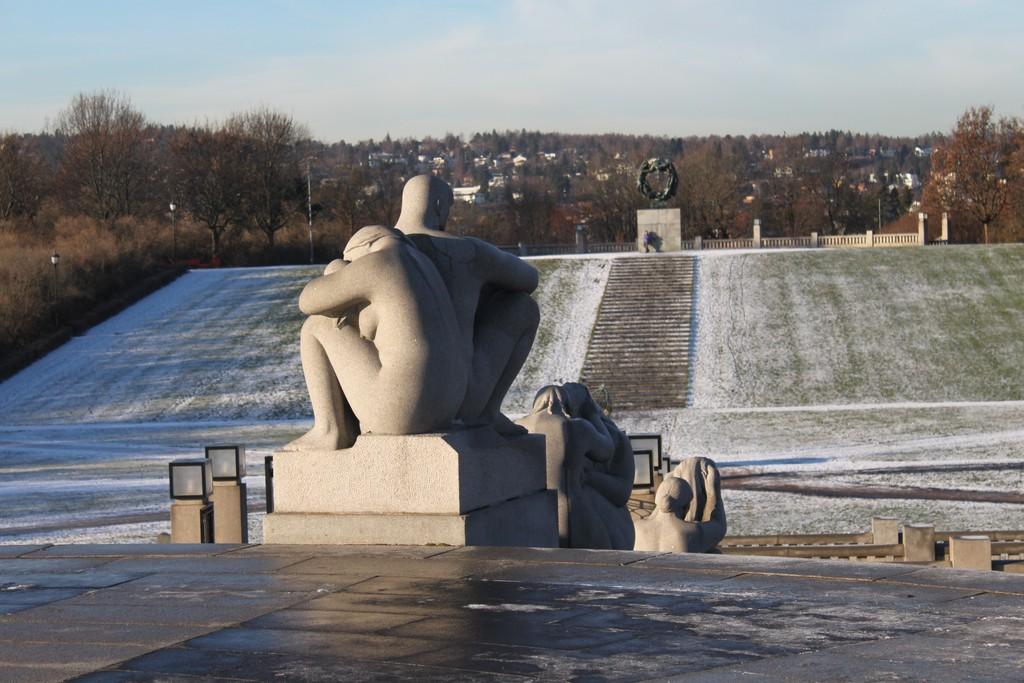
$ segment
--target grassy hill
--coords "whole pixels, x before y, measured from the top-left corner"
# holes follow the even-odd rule
[[[1011,246],[816,251],[708,256],[700,259],[697,360],[693,391],[695,407],[735,407],[912,402],[1024,400],[1024,246]]]
[[[297,297],[305,283],[320,273],[320,267],[277,267],[193,271],[49,354],[0,385],[0,425],[164,421],[193,422],[236,420],[310,419],[311,415],[298,352],[299,331],[304,318],[297,307]],[[554,380],[568,381],[577,379],[610,261],[604,259],[537,259],[542,281],[535,295],[544,313],[534,349],[508,398],[506,409],[512,414],[527,412],[536,389]]]

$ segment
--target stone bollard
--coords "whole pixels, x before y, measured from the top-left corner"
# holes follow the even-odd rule
[[[899,520],[895,517],[873,517],[871,521],[873,544],[880,545],[893,545],[899,543]]]
[[[927,244],[928,230],[928,214],[921,211],[918,215],[918,241],[921,246]]]
[[[171,543],[182,544],[214,543],[212,505],[201,500],[188,500],[186,501],[175,501],[171,506]]]
[[[818,248],[819,244],[818,233],[816,232],[811,232],[810,239],[811,240],[810,244],[811,248]]]
[[[585,224],[577,224],[575,233],[576,241],[576,253],[581,254],[588,253],[588,247]]]
[[[700,235],[696,235],[694,239],[694,249],[697,250],[701,250],[702,248],[702,239]]]
[[[215,511],[214,520],[214,536],[218,543],[248,543],[248,522],[247,487],[245,483],[225,482],[215,481],[212,499]]]
[[[753,224],[753,247],[759,249],[761,248],[761,223],[760,219],[754,219]]]
[[[941,220],[941,235],[940,237],[941,241],[948,244],[949,242],[949,217],[947,212],[943,212]]]
[[[518,242],[518,248],[520,257],[524,257],[528,255],[528,250],[526,244],[522,242]]]
[[[865,238],[865,245],[868,247],[874,247],[874,234],[872,230],[867,230]]]
[[[931,562],[935,560],[934,526],[930,524],[910,524],[903,527],[904,562]]]
[[[992,570],[991,553],[991,538],[983,535],[970,535],[951,537],[949,543],[949,552],[951,564],[954,569],[986,570]]]

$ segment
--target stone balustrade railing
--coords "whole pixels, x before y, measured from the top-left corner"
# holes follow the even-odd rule
[[[966,531],[935,531],[931,524],[900,524],[896,518],[878,517],[872,519],[871,532],[849,534],[786,534],[743,536],[728,536],[718,545],[722,553],[731,554],[829,559],[870,560],[883,560],[895,562],[911,562],[956,568],[1024,572],[1024,530]]]
[[[699,236],[680,240],[680,249],[684,251],[697,250],[839,248],[906,247],[948,243],[949,228],[948,217],[943,214],[941,239],[930,241],[928,237],[928,214],[920,213],[918,220],[918,232],[912,233],[877,234],[870,230],[863,234],[823,235],[813,231],[809,236],[762,237],[760,220],[754,220],[752,238],[705,239]],[[500,247],[506,251],[522,256],[558,255],[594,253],[622,253],[643,250],[637,243],[604,242],[600,243],[589,243],[581,237],[575,244],[520,244]]]

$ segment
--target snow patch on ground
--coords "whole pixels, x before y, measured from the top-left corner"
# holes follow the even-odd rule
[[[518,415],[528,413],[537,390],[546,385],[578,381],[612,261],[605,259],[577,259],[539,260],[532,262],[541,272],[541,285],[534,295],[542,312],[541,322],[529,357],[505,399],[503,409],[506,413]]]
[[[979,530],[1024,529],[1024,506],[938,500],[837,498],[759,491],[727,490],[723,495],[727,503],[729,535],[751,535],[789,533],[857,533],[869,531],[872,516],[893,516],[905,523],[929,523],[939,530]]]

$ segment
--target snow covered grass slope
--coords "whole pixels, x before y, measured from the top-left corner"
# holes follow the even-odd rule
[[[288,418],[305,417],[308,411],[298,354],[298,333],[303,319],[295,304],[302,285],[320,270],[308,267],[205,270],[191,272],[105,322],[74,339],[0,385],[0,424],[35,424],[172,420],[178,421]]]
[[[905,402],[1022,400],[1024,391],[1024,246],[894,249],[822,250],[701,257],[697,357],[692,404],[699,408]]]
[[[167,461],[201,454],[203,444],[237,442],[247,444],[250,489],[256,502],[262,498],[262,457],[309,429],[310,413],[298,353],[298,337],[303,318],[295,303],[303,285],[321,271],[316,267],[195,270],[68,343],[0,385],[0,542],[144,541],[167,529]],[[599,259],[537,259],[542,281],[535,295],[543,311],[535,347],[509,397],[512,414],[527,411],[536,388],[553,380],[564,381],[577,378],[611,261]]]
[[[0,425],[101,422],[302,419],[311,416],[298,353],[299,332],[303,319],[296,302],[303,285],[321,271],[315,266],[193,271],[50,354],[0,385]],[[537,388],[552,381],[577,380],[610,262],[606,259],[536,259],[542,282],[534,295],[542,309],[542,320],[533,351],[508,397],[507,411],[525,413]]]
[[[816,482],[1021,491],[1024,390],[1024,246],[698,254],[700,275],[692,409],[614,415],[626,430],[662,432],[671,456],[709,455],[729,474],[740,469],[812,477]],[[139,521],[116,526],[96,525],[141,514],[166,518],[166,461],[200,453],[204,443],[237,441],[247,444],[254,500],[259,500],[261,458],[309,427],[309,412],[298,356],[298,293],[318,267],[194,271],[0,384],[0,542],[146,540],[168,524]],[[726,494],[732,533],[863,531],[871,514],[895,514],[907,521],[933,521],[942,528],[1024,528],[1024,506],[935,500],[873,500],[731,490]],[[510,416],[526,413],[537,387],[577,379],[611,262],[608,257],[530,259],[542,272],[537,294],[543,317],[533,351],[504,405]],[[903,466],[981,463],[1007,465],[997,472],[899,473]],[[867,468],[891,468],[888,474],[862,474]]]
[[[664,432],[671,456],[705,455],[717,460],[725,472],[745,471],[783,473],[828,485],[927,486],[957,490],[999,490],[1021,493],[1024,426],[1024,249],[1016,246],[700,253],[695,352],[691,410],[619,417],[627,429]],[[1024,506],[937,500],[837,498],[736,490],[727,492],[731,533],[823,532],[864,531],[872,514],[894,514],[905,521],[934,522],[940,528],[1024,528]],[[992,472],[900,472],[907,467],[980,464],[1004,467]],[[888,468],[888,473],[857,475],[867,468]]]

